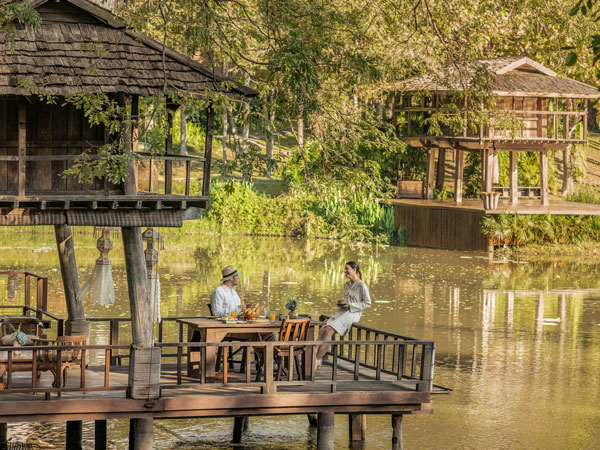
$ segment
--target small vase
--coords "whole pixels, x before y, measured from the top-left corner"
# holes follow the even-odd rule
[[[289,316],[290,319],[297,319],[298,317],[298,313],[295,309],[294,311],[290,311]]]

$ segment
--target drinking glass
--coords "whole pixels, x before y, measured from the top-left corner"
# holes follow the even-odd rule
[[[237,311],[232,311],[230,314],[232,318],[236,319],[237,317]]]
[[[276,317],[276,314],[272,312],[271,312],[269,316],[269,320],[272,322],[275,321]]]

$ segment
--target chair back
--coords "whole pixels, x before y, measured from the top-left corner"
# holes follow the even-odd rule
[[[59,336],[56,341],[56,346],[86,346],[87,336],[83,335],[76,335],[74,336]],[[71,360],[79,360],[80,358],[81,350],[76,348],[64,351],[63,354]]]
[[[207,303],[208,308],[210,316],[213,316],[213,314],[214,316],[212,307],[211,303]]]
[[[310,316],[305,318],[297,319],[284,319],[281,325],[279,336],[279,341],[285,342],[296,341],[305,341],[309,329],[310,321]]]

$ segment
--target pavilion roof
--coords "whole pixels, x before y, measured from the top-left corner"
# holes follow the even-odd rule
[[[477,61],[491,75],[490,86],[492,93],[498,96],[522,96],[545,97],[600,98],[600,91],[596,87],[568,78],[559,77],[554,71],[526,57],[483,58]],[[468,67],[459,75],[451,74],[445,77],[438,75],[430,74],[412,78],[392,84],[392,89],[413,92],[419,91],[446,92],[467,89],[473,86],[476,68]]]
[[[207,90],[218,91],[244,97],[256,96],[257,92],[230,79],[219,76],[200,63],[154,40],[146,35],[127,29],[124,23],[109,11],[88,0],[34,0],[33,7],[37,9],[42,18],[41,30],[35,32],[30,26],[18,27],[13,43],[6,42],[6,36],[0,36],[0,95],[26,95],[32,92],[30,86],[35,86],[40,92],[58,95],[87,92],[138,94],[144,96],[168,93],[203,95]]]

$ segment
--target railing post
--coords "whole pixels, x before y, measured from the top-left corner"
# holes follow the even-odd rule
[[[109,343],[111,346],[115,345],[119,345],[119,320],[110,320],[110,339]],[[110,355],[110,365],[117,365],[119,361],[118,354],[120,351],[116,350],[113,355],[113,351],[111,348]]]
[[[25,299],[24,297],[26,307],[30,307],[30,275],[26,274],[24,278],[24,293]],[[30,311],[28,308],[25,313],[26,316],[30,316]]]
[[[265,348],[265,357],[264,366],[265,386],[262,393],[269,394],[275,393],[275,387],[273,377],[273,364],[274,360],[273,351],[273,346],[267,345]]]
[[[434,365],[435,349],[435,343],[423,344],[423,351],[421,361],[421,367],[420,380],[423,380],[419,385],[418,390],[427,392],[432,390],[433,378]]]

